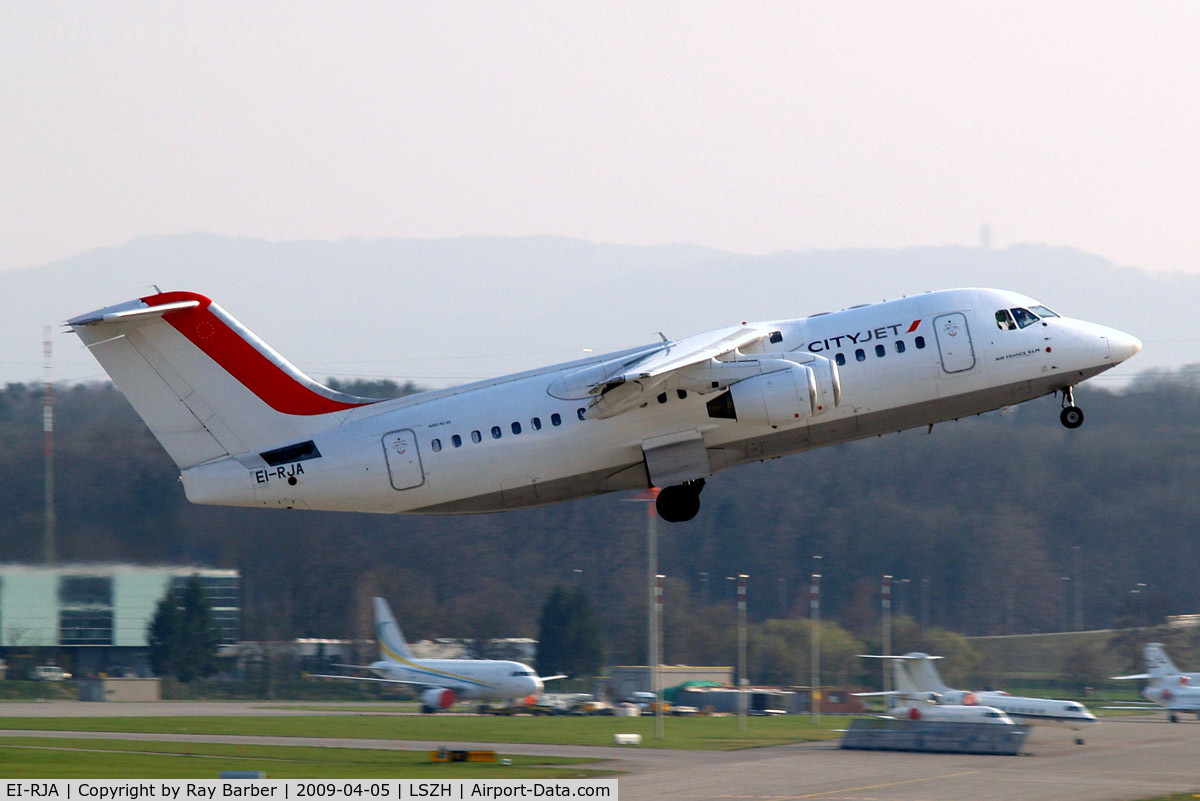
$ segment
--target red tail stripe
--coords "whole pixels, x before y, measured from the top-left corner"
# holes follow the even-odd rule
[[[364,404],[341,402],[322,396],[299,382],[216,316],[209,308],[213,301],[206,296],[190,292],[166,292],[140,299],[150,307],[186,300],[199,300],[199,307],[164,314],[162,318],[273,409],[282,413],[297,415],[315,415],[355,408]]]
[[[922,319],[917,319],[912,322],[906,333],[911,333],[915,331],[918,327]]]

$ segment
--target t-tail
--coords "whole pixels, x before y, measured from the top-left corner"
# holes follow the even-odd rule
[[[303,446],[316,433],[337,425],[349,410],[374,402],[334,391],[312,380],[255,336],[209,298],[192,292],[163,292],[75,317],[66,323],[81,338],[181,470],[223,458]]]
[[[380,660],[387,662],[397,662],[408,661],[413,658],[400,629],[386,601],[380,597],[375,597],[373,601],[377,639],[380,651]]]

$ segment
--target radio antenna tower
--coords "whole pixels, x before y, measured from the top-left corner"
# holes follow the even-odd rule
[[[44,326],[44,366],[43,401],[44,458],[45,468],[44,493],[45,518],[44,541],[44,561],[51,566],[56,561],[55,540],[56,517],[54,501],[53,438],[53,399],[51,326]]]

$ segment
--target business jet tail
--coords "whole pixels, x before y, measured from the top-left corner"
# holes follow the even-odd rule
[[[274,448],[261,454],[270,465],[276,455],[282,461],[299,461],[313,456],[312,435],[335,425],[344,412],[373,402],[334,391],[313,381],[254,335],[208,297],[192,292],[163,292],[78,316],[66,322],[94,355],[181,470],[227,456]]]

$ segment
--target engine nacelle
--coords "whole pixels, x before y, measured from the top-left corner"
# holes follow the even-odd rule
[[[775,428],[787,427],[805,422],[814,412],[813,401],[817,393],[814,372],[804,365],[794,365],[784,369],[746,379],[731,385],[728,392],[710,401],[708,405],[709,416],[734,419],[743,424]]]
[[[421,692],[420,698],[424,708],[433,710],[440,709],[446,709],[452,706],[456,700],[456,696],[453,690],[446,688],[430,688]]]
[[[800,424],[837,406],[841,401],[840,376],[836,365],[830,360],[818,355],[806,353],[791,353],[774,360],[715,363],[732,375],[734,369],[744,369],[753,366],[769,372],[739,378],[728,384],[728,391],[707,402],[709,417],[733,419],[745,424],[779,428]],[[714,380],[711,385],[718,386],[718,382]]]

